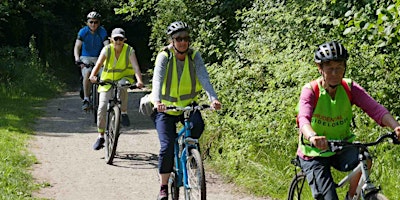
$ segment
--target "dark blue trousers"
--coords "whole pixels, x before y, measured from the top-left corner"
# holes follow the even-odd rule
[[[171,115],[161,112],[155,112],[152,116],[158,135],[160,143],[160,148],[158,164],[159,172],[161,174],[168,173],[172,172],[173,168],[174,158],[174,142],[177,136],[176,124],[179,122],[183,123],[184,119],[183,114],[178,116]],[[192,112],[189,121],[191,122],[192,126],[191,132],[192,138],[198,139],[201,135],[204,130],[205,125],[202,117],[201,112],[197,111],[196,112]]]

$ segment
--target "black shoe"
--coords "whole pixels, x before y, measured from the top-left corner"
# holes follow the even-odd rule
[[[127,114],[122,114],[122,121],[121,122],[123,126],[130,126],[130,122],[129,118]]]
[[[94,145],[93,144],[93,149],[95,150],[99,150],[105,146],[103,145],[105,141],[105,139],[103,138],[97,138],[97,139]]]
[[[168,200],[168,187],[166,184],[165,186],[161,186],[161,187],[157,200]]]
[[[83,101],[82,110],[86,111],[90,109],[90,104],[88,100],[85,100]]]

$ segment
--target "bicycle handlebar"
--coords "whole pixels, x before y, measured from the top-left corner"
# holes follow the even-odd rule
[[[96,65],[93,63],[87,64],[83,63],[85,62],[79,61],[75,63],[79,68],[81,64],[82,66],[82,64],[87,68],[93,67]]]
[[[184,111],[191,111],[198,110],[211,109],[211,106],[206,104],[201,104],[203,105],[189,106],[184,107],[174,106],[167,106],[166,109],[167,110]]]
[[[102,86],[107,85],[108,85],[108,84],[113,86],[116,87],[129,87],[129,89],[136,89],[139,87],[135,84],[127,83],[121,84],[117,81],[113,82],[114,81],[105,81],[101,80],[97,83]]]
[[[358,142],[350,142],[338,140],[328,140],[328,147],[330,151],[335,152],[342,150],[344,146],[352,146],[365,148],[369,146],[373,146],[378,144],[384,141],[384,139],[389,138],[391,138],[393,144],[400,144],[400,142],[395,132],[389,132],[385,134],[377,138],[379,139],[375,140],[377,141],[364,143]]]

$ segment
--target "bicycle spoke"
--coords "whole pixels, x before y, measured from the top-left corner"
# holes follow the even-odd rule
[[[186,192],[188,196],[190,196],[190,200],[201,200],[206,198],[206,192],[205,181],[204,170],[201,158],[199,152],[195,149],[191,149],[191,156],[188,157],[187,163],[188,185],[189,187]]]

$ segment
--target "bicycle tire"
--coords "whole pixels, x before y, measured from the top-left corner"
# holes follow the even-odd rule
[[[119,107],[115,105],[112,109],[108,114],[108,129],[106,133],[105,139],[106,147],[106,155],[105,157],[106,163],[111,165],[116,154],[116,151],[118,142],[120,127],[120,111]]]
[[[99,93],[97,92],[97,88],[98,88],[97,84],[92,84],[91,99],[92,109],[94,120],[95,125],[97,122],[98,102],[99,104]]]
[[[171,174],[169,178],[169,183],[168,185],[171,196],[171,199],[174,200],[178,200],[179,198],[179,193],[178,178],[176,174],[175,169],[174,170]]]
[[[378,192],[373,192],[375,193],[370,193],[366,195],[365,200],[388,200],[388,198],[382,194]]]
[[[302,172],[300,172],[294,176],[291,182],[288,194],[288,200],[304,200],[308,199],[312,200],[313,199],[312,196],[311,189],[310,189],[304,173]]]
[[[185,188],[185,194],[186,200],[206,200],[206,189],[205,174],[202,160],[199,151],[196,149],[190,149],[190,156],[188,156],[186,163],[189,188]]]

